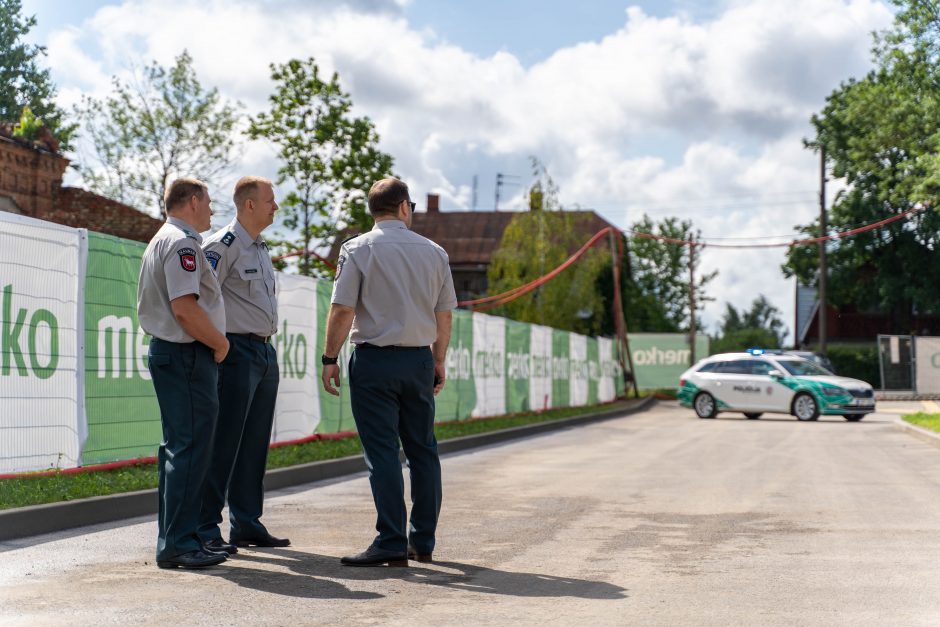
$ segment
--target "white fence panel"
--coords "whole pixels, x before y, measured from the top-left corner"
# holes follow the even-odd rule
[[[78,466],[85,432],[81,411],[80,335],[79,328],[81,265],[83,241],[78,230],[20,216],[0,212],[0,472],[6,473],[55,468],[68,468]]]

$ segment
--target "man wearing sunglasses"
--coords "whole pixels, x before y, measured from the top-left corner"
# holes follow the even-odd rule
[[[431,562],[441,501],[441,472],[434,429],[434,397],[444,385],[446,352],[450,337],[453,311],[457,303],[447,255],[440,246],[409,230],[415,205],[410,199],[407,185],[396,178],[377,180],[368,193],[368,207],[376,222],[373,230],[344,242],[340,251],[327,325],[322,380],[326,391],[337,396],[340,383],[339,352],[349,333],[356,347],[348,364],[352,411],[362,443],[377,514],[377,537],[363,553],[342,558],[342,563],[351,566],[407,566],[409,558]],[[408,461],[411,483],[412,505],[410,520],[407,515],[401,466],[398,455],[399,440]]]

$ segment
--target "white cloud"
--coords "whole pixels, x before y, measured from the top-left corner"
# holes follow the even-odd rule
[[[169,63],[184,47],[191,51],[200,80],[245,103],[251,113],[262,109],[271,90],[269,63],[314,56],[326,73],[336,70],[360,113],[373,117],[383,143],[418,198],[430,190],[442,192],[444,208],[469,207],[471,175],[490,177],[498,171],[527,172],[526,156],[539,155],[561,188],[563,201],[595,208],[624,228],[644,211],[657,218],[674,215],[693,220],[704,236],[757,236],[791,232],[793,225],[813,219],[817,179],[815,159],[800,143],[810,132],[808,119],[838,82],[867,71],[871,32],[890,23],[891,11],[877,0],[755,0],[728,3],[710,19],[697,21],[686,14],[657,19],[631,7],[606,38],[565,48],[528,68],[507,51],[483,58],[446,42],[431,31],[410,28],[402,0],[362,0],[354,2],[285,3],[211,0],[204,2],[127,0],[122,4],[103,8],[77,28],[54,33],[48,41],[50,60],[64,99],[73,100],[77,92],[105,93],[110,74],[125,72],[131,61]],[[705,251],[703,265],[722,270],[711,291],[719,300],[706,308],[706,321],[715,322],[728,299],[740,308],[762,292],[787,314],[786,321],[792,328],[792,284],[780,276],[781,251]],[[271,174],[276,167],[269,150],[248,146],[243,167]],[[480,207],[491,207],[488,192]]]

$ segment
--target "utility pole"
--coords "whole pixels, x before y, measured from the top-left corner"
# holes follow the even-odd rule
[[[827,354],[827,262],[826,241],[822,240],[818,243],[819,251],[819,266],[818,293],[819,307],[818,311],[819,353],[823,355]],[[820,190],[819,194],[820,210],[820,237],[825,237],[827,233],[826,192],[826,155],[825,146],[821,146],[820,177]]]
[[[474,174],[472,180],[472,198],[471,207],[472,211],[476,211],[477,207],[478,175]]]
[[[695,257],[696,247],[694,242],[695,238],[690,234],[692,241],[689,245],[689,256],[688,260],[689,280],[690,323],[689,327],[690,367],[696,363],[696,347],[695,343],[696,337],[696,318],[695,279]]]
[[[626,321],[623,309],[621,290],[621,263],[620,246],[623,240],[615,241],[615,229],[610,229],[609,234],[609,242],[611,250],[614,287],[613,293],[614,297],[614,307],[613,314],[618,343],[619,363],[625,375],[629,372],[629,380],[632,385],[635,398],[639,396],[635,375],[631,352],[630,352]],[[616,237],[623,237],[621,233],[616,232]]]

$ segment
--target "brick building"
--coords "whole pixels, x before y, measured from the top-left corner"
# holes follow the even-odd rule
[[[58,144],[48,132],[41,134],[38,140],[32,141],[13,136],[13,123],[0,123],[0,210],[134,240],[145,242],[151,239],[163,222],[126,205],[79,188],[62,186],[62,178],[70,161],[58,152]]]
[[[427,211],[414,214],[411,230],[439,244],[448,254],[458,301],[468,300],[486,295],[488,285],[487,272],[493,254],[500,244],[503,234],[516,212],[503,211],[441,212],[439,206],[439,195],[427,194]],[[569,212],[575,217],[576,228],[582,233],[585,241],[602,229],[612,225],[592,211]],[[332,263],[336,260],[341,242],[354,233],[345,231],[333,244],[328,258]]]

